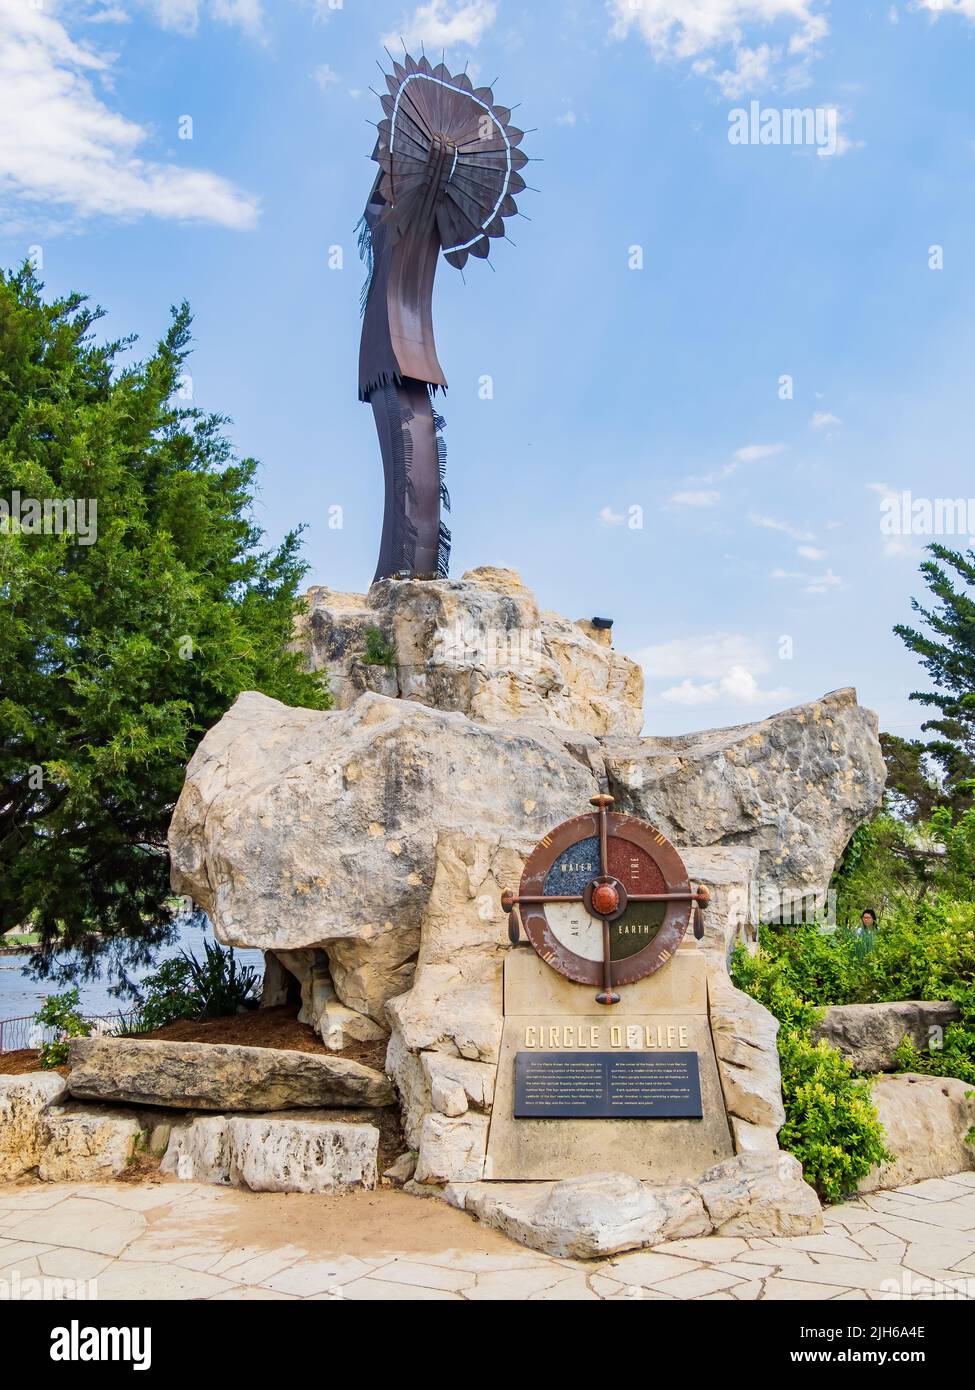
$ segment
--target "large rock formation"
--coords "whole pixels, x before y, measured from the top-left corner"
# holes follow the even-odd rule
[[[334,1044],[377,1036],[388,1026],[386,1004],[413,984],[423,921],[430,916],[439,836],[454,833],[481,844],[480,857],[500,847],[522,853],[556,822],[579,813],[596,791],[612,791],[621,807],[658,824],[687,855],[689,870],[715,887],[713,943],[726,949],[739,927],[814,893],[822,900],[835,862],[853,828],[877,805],[885,775],[873,716],[846,690],[756,724],[675,739],[639,739],[641,682],[636,668],[612,651],[606,630],[539,613],[533,597],[510,571],[478,570],[458,581],[383,581],[365,599],[314,589],[298,635],[309,666],[327,667],[340,708],[323,713],[286,707],[253,693],[243,695],[204,739],[191,762],[170,830],[174,888],[204,906],[221,941],[263,948],[302,983],[303,1016]],[[503,943],[503,923],[490,903],[480,921]],[[397,654],[395,668],[362,661],[368,649],[382,657],[382,644]]]
[[[690,874],[714,889],[705,947],[712,1030],[739,1165],[712,1178],[713,1216],[701,1191],[647,1213],[646,1228],[678,1229],[697,1212],[710,1228],[730,1228],[722,1203],[767,1208],[766,1228],[783,1230],[796,1201],[812,1209],[793,1172],[781,1170],[776,1138],[782,1114],[774,1019],[732,987],[725,968],[726,950],[763,904],[824,892],[848,836],[880,800],[884,773],[874,717],[846,690],[753,725],[678,739],[639,739],[641,682],[637,668],[611,650],[606,629],[541,613],[512,572],[480,570],[457,581],[383,581],[364,598],[314,589],[297,640],[309,666],[328,669],[338,708],[322,713],[290,708],[255,694],[245,694],[203,740],[191,763],[170,830],[174,888],[204,906],[221,941],[268,951],[267,1003],[281,1002],[291,976],[301,984],[302,1014],[332,1045],[389,1034],[386,1066],[399,1097],[407,1141],[419,1153],[411,1191],[476,1183],[482,1176],[502,1028],[502,961],[508,944],[500,891],[518,884],[529,849],[554,825],[583,811],[596,791],[611,791],[622,808],[657,823],[684,853]]]
[[[594,627],[591,621],[572,622],[557,614],[540,611],[534,597],[513,571],[484,566],[467,573],[458,581],[385,580],[373,585],[367,595],[346,594],[320,587],[309,590],[307,611],[298,625],[297,644],[311,669],[327,671],[336,703],[343,708],[367,690],[446,710],[455,710],[488,724],[524,719],[594,734],[639,733],[643,722],[643,677],[639,665],[613,650],[607,629]]]
[[[385,1002],[410,987],[435,870],[437,836],[448,829],[498,843],[515,835],[537,840],[555,823],[577,813],[599,788],[595,777],[552,731],[536,726],[494,727],[408,701],[367,693],[345,710],[319,712],[290,708],[252,692],[242,696],[203,741],[192,759],[170,829],[174,887],[205,907],[222,942],[283,952],[315,947],[326,952],[333,987],[342,1003],[385,1024]]]
[[[789,1153],[744,1154],[711,1168],[696,1181],[655,1188],[621,1172],[598,1173],[556,1182],[455,1184],[446,1189],[447,1200],[530,1247],[558,1257],[596,1258],[675,1240],[709,1235],[758,1237],[783,1235],[806,1236],[822,1230],[822,1211],[814,1190],[803,1181],[801,1164]]]
[[[808,896],[824,899],[835,864],[857,826],[880,802],[887,775],[878,740],[877,717],[857,704],[855,690],[845,689],[756,723],[670,738],[611,737],[603,740],[608,780],[619,809],[650,821],[679,846],[748,846],[759,851],[759,900],[752,911],[767,920],[790,914]]]

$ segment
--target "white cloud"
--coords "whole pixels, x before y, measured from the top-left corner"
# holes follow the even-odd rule
[[[608,0],[613,37],[624,40],[633,30],[643,37],[656,60],[676,62],[691,60],[694,72],[713,81],[729,100],[779,82],[791,90],[808,82],[808,67],[830,29],[820,0]]]
[[[788,691],[784,688],[765,690],[761,688],[754,674],[744,667],[736,666],[719,679],[700,683],[685,678],[680,684],[663,690],[659,697],[663,702],[689,707],[696,707],[718,703],[725,705],[765,705],[771,702],[779,702],[787,697]]]
[[[961,15],[971,21],[975,22],[975,0],[913,0],[911,8],[917,10],[925,10],[931,12],[933,21],[939,18],[941,14],[953,13]]]
[[[257,220],[257,201],[215,173],[141,158],[139,151],[149,136],[146,129],[106,106],[94,84],[108,84],[112,59],[74,41],[63,24],[51,14],[15,0],[0,1],[0,203],[9,217],[13,206],[53,205],[83,218],[98,215],[126,219],[147,215],[183,220],[203,220],[234,228],[251,227]]]
[[[820,430],[828,428],[832,426],[838,426],[842,425],[842,420],[834,414],[826,411],[818,411],[813,414],[810,423],[810,428],[816,430]]]
[[[638,652],[635,659],[643,666],[648,682],[671,681],[656,697],[668,704],[695,707],[715,704],[734,705],[774,705],[788,698],[790,692],[783,686],[764,688],[759,678],[770,670],[771,662],[765,646],[744,634],[718,632],[690,638],[679,638]]]
[[[844,586],[844,581],[828,568],[825,574],[811,579],[805,587],[805,592],[812,594],[822,594]]]
[[[621,525],[625,520],[624,514],[614,511],[612,507],[608,505],[601,509],[598,514],[598,518],[604,525]]]
[[[463,0],[459,3],[450,4],[447,0],[430,0],[417,8],[411,18],[404,20],[400,28],[384,36],[383,41],[390,49],[402,39],[408,50],[420,49],[421,43],[432,51],[461,44],[476,48],[484,35],[494,24],[497,13],[496,0]]]
[[[689,476],[686,481],[697,484],[711,485],[723,481],[738,472],[742,464],[760,461],[783,452],[786,448],[784,442],[766,445],[756,444],[748,445],[738,449],[733,455],[733,461],[703,475]]]
[[[144,0],[162,28],[174,31],[188,37],[197,33],[202,12],[208,12],[215,20],[240,29],[254,39],[262,39],[264,26],[263,0],[208,0],[208,5],[202,0]]]
[[[784,451],[786,446],[783,442],[771,444],[754,444],[745,446],[735,451],[734,458],[739,462],[752,462],[776,455]]]
[[[797,554],[802,558],[812,561],[820,561],[826,558],[827,552],[826,551],[810,545],[802,545],[797,548]]]
[[[670,704],[694,707],[718,703],[751,705],[777,702],[788,696],[786,688],[763,689],[758,678],[769,671],[771,663],[763,644],[743,634],[718,632],[695,637],[674,639],[668,643],[647,647],[634,655],[643,667],[648,681],[673,681],[656,697]]]
[[[184,35],[191,35],[196,32],[199,21],[199,0],[148,0],[149,6],[155,16],[157,23],[165,29],[175,31]]]
[[[803,582],[804,592],[811,594],[823,594],[837,588],[844,587],[845,582],[829,568],[824,575],[814,576],[803,573],[777,569],[771,572],[771,579],[782,581],[786,580]]]
[[[815,536],[807,530],[800,529],[787,522],[771,517],[754,514],[749,515],[748,519],[751,524],[759,528],[784,533],[797,542],[809,543],[815,540]]]
[[[570,109],[560,115],[556,119],[556,123],[560,125],[573,126],[577,125],[577,117],[575,111]]]
[[[693,507],[711,507],[717,505],[720,500],[720,493],[716,491],[685,491],[674,494],[670,499],[671,504]]]
[[[130,15],[122,8],[115,6],[107,6],[103,9],[84,16],[85,22],[93,24],[108,24],[112,23],[121,24],[130,22]]]
[[[312,75],[313,79],[322,90],[326,91],[328,87],[339,82],[339,77],[328,64],[321,64],[314,69]]]

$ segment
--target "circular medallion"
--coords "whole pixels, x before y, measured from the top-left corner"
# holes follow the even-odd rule
[[[599,809],[561,824],[542,839],[527,861],[517,897],[526,934],[537,953],[554,969],[575,982],[606,986],[632,983],[651,974],[664,965],[678,947],[691,920],[695,899],[682,859],[666,837],[645,821],[605,810],[610,798],[598,798]]]

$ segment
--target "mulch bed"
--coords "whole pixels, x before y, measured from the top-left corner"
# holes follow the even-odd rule
[[[327,1048],[310,1026],[298,1022],[299,1005],[287,1004],[273,1008],[252,1010],[236,1015],[210,1020],[180,1020],[145,1034],[130,1035],[135,1040],[215,1043],[299,1051],[338,1057],[358,1062],[380,1071],[385,1068],[386,1040],[362,1043],[353,1042],[340,1052],[334,1052]],[[0,1074],[20,1074],[39,1070],[38,1054],[31,1049],[0,1054]],[[56,1070],[66,1076],[70,1068],[64,1066]]]
[[[311,1027],[297,1021],[299,1006],[287,1004],[272,1008],[252,1010],[241,1014],[210,1020],[179,1020],[146,1034],[134,1035],[140,1040],[216,1043],[300,1051],[344,1058],[362,1063],[381,1071],[385,1068],[386,1040],[364,1043],[353,1042],[340,1052],[333,1052],[327,1048]]]
[[[0,1075],[15,1075],[24,1074],[41,1070],[39,1055],[35,1050],[20,1050],[10,1052],[0,1053]],[[55,1069],[61,1076],[67,1076],[70,1068],[65,1065]]]

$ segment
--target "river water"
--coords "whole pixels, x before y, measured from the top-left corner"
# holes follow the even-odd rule
[[[23,973],[23,966],[30,957],[26,955],[2,955],[0,959],[0,1020],[34,1014],[47,995],[61,992],[71,986],[51,980],[35,980]],[[202,913],[180,919],[178,926],[178,934],[170,944],[159,947],[152,965],[127,970],[128,977],[137,982],[155,971],[160,963],[184,950],[203,960],[205,942],[215,940],[210,925]],[[112,996],[109,991],[114,980],[108,978],[103,967],[102,975],[90,981],[78,982],[81,1012],[86,1015],[103,1016],[126,1012],[133,1007],[130,1001]],[[263,953],[258,950],[237,950],[238,965],[252,965],[260,979],[263,974]]]

